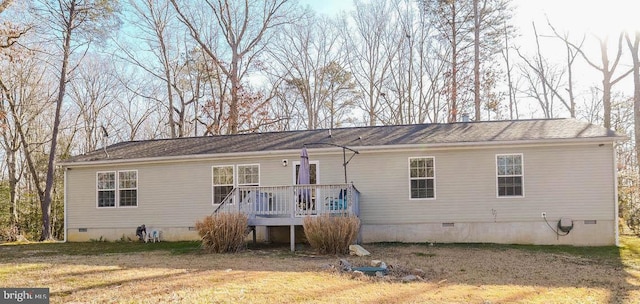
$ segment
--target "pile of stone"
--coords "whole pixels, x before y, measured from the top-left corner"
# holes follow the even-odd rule
[[[384,261],[375,259],[370,261],[369,266],[354,266],[346,259],[339,259],[338,266],[324,265],[323,268],[336,270],[342,273],[347,273],[351,274],[353,278],[358,278],[369,277],[389,281],[398,281],[405,282],[424,281],[426,273],[421,269],[416,268],[416,269],[409,270],[399,265],[388,265]],[[350,245],[350,251],[351,255],[360,256],[368,256],[371,254],[359,245]]]

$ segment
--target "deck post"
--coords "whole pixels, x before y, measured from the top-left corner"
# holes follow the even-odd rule
[[[290,246],[291,252],[294,252],[295,250],[295,225],[291,225],[290,228],[290,242],[291,242]]]
[[[256,244],[257,242],[257,231],[256,233],[257,227],[255,226],[253,226],[252,233],[253,244]]]

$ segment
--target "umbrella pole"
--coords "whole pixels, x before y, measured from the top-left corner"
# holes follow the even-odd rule
[[[344,178],[345,184],[347,184],[347,169],[346,154],[346,150],[343,146],[343,160]]]

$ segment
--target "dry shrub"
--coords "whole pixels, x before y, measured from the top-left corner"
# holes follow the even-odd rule
[[[12,242],[17,241],[25,238],[20,235],[17,225],[10,224],[8,227],[0,227],[0,241]]]
[[[315,217],[306,217],[303,224],[306,237],[312,247],[317,250],[320,254],[346,254],[349,250],[349,245],[353,243],[356,239],[360,225],[360,220],[354,216],[335,216],[324,215]]]
[[[218,213],[206,217],[201,221],[196,221],[196,228],[202,239],[203,248],[210,253],[222,253],[237,252],[244,248],[245,244],[244,240],[247,233],[248,225],[248,219],[245,214],[237,213]]]

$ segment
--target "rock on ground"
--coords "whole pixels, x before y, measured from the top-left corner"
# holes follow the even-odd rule
[[[350,254],[353,255],[362,256],[366,256],[370,255],[370,253],[362,247],[359,245],[351,245],[349,246]]]

